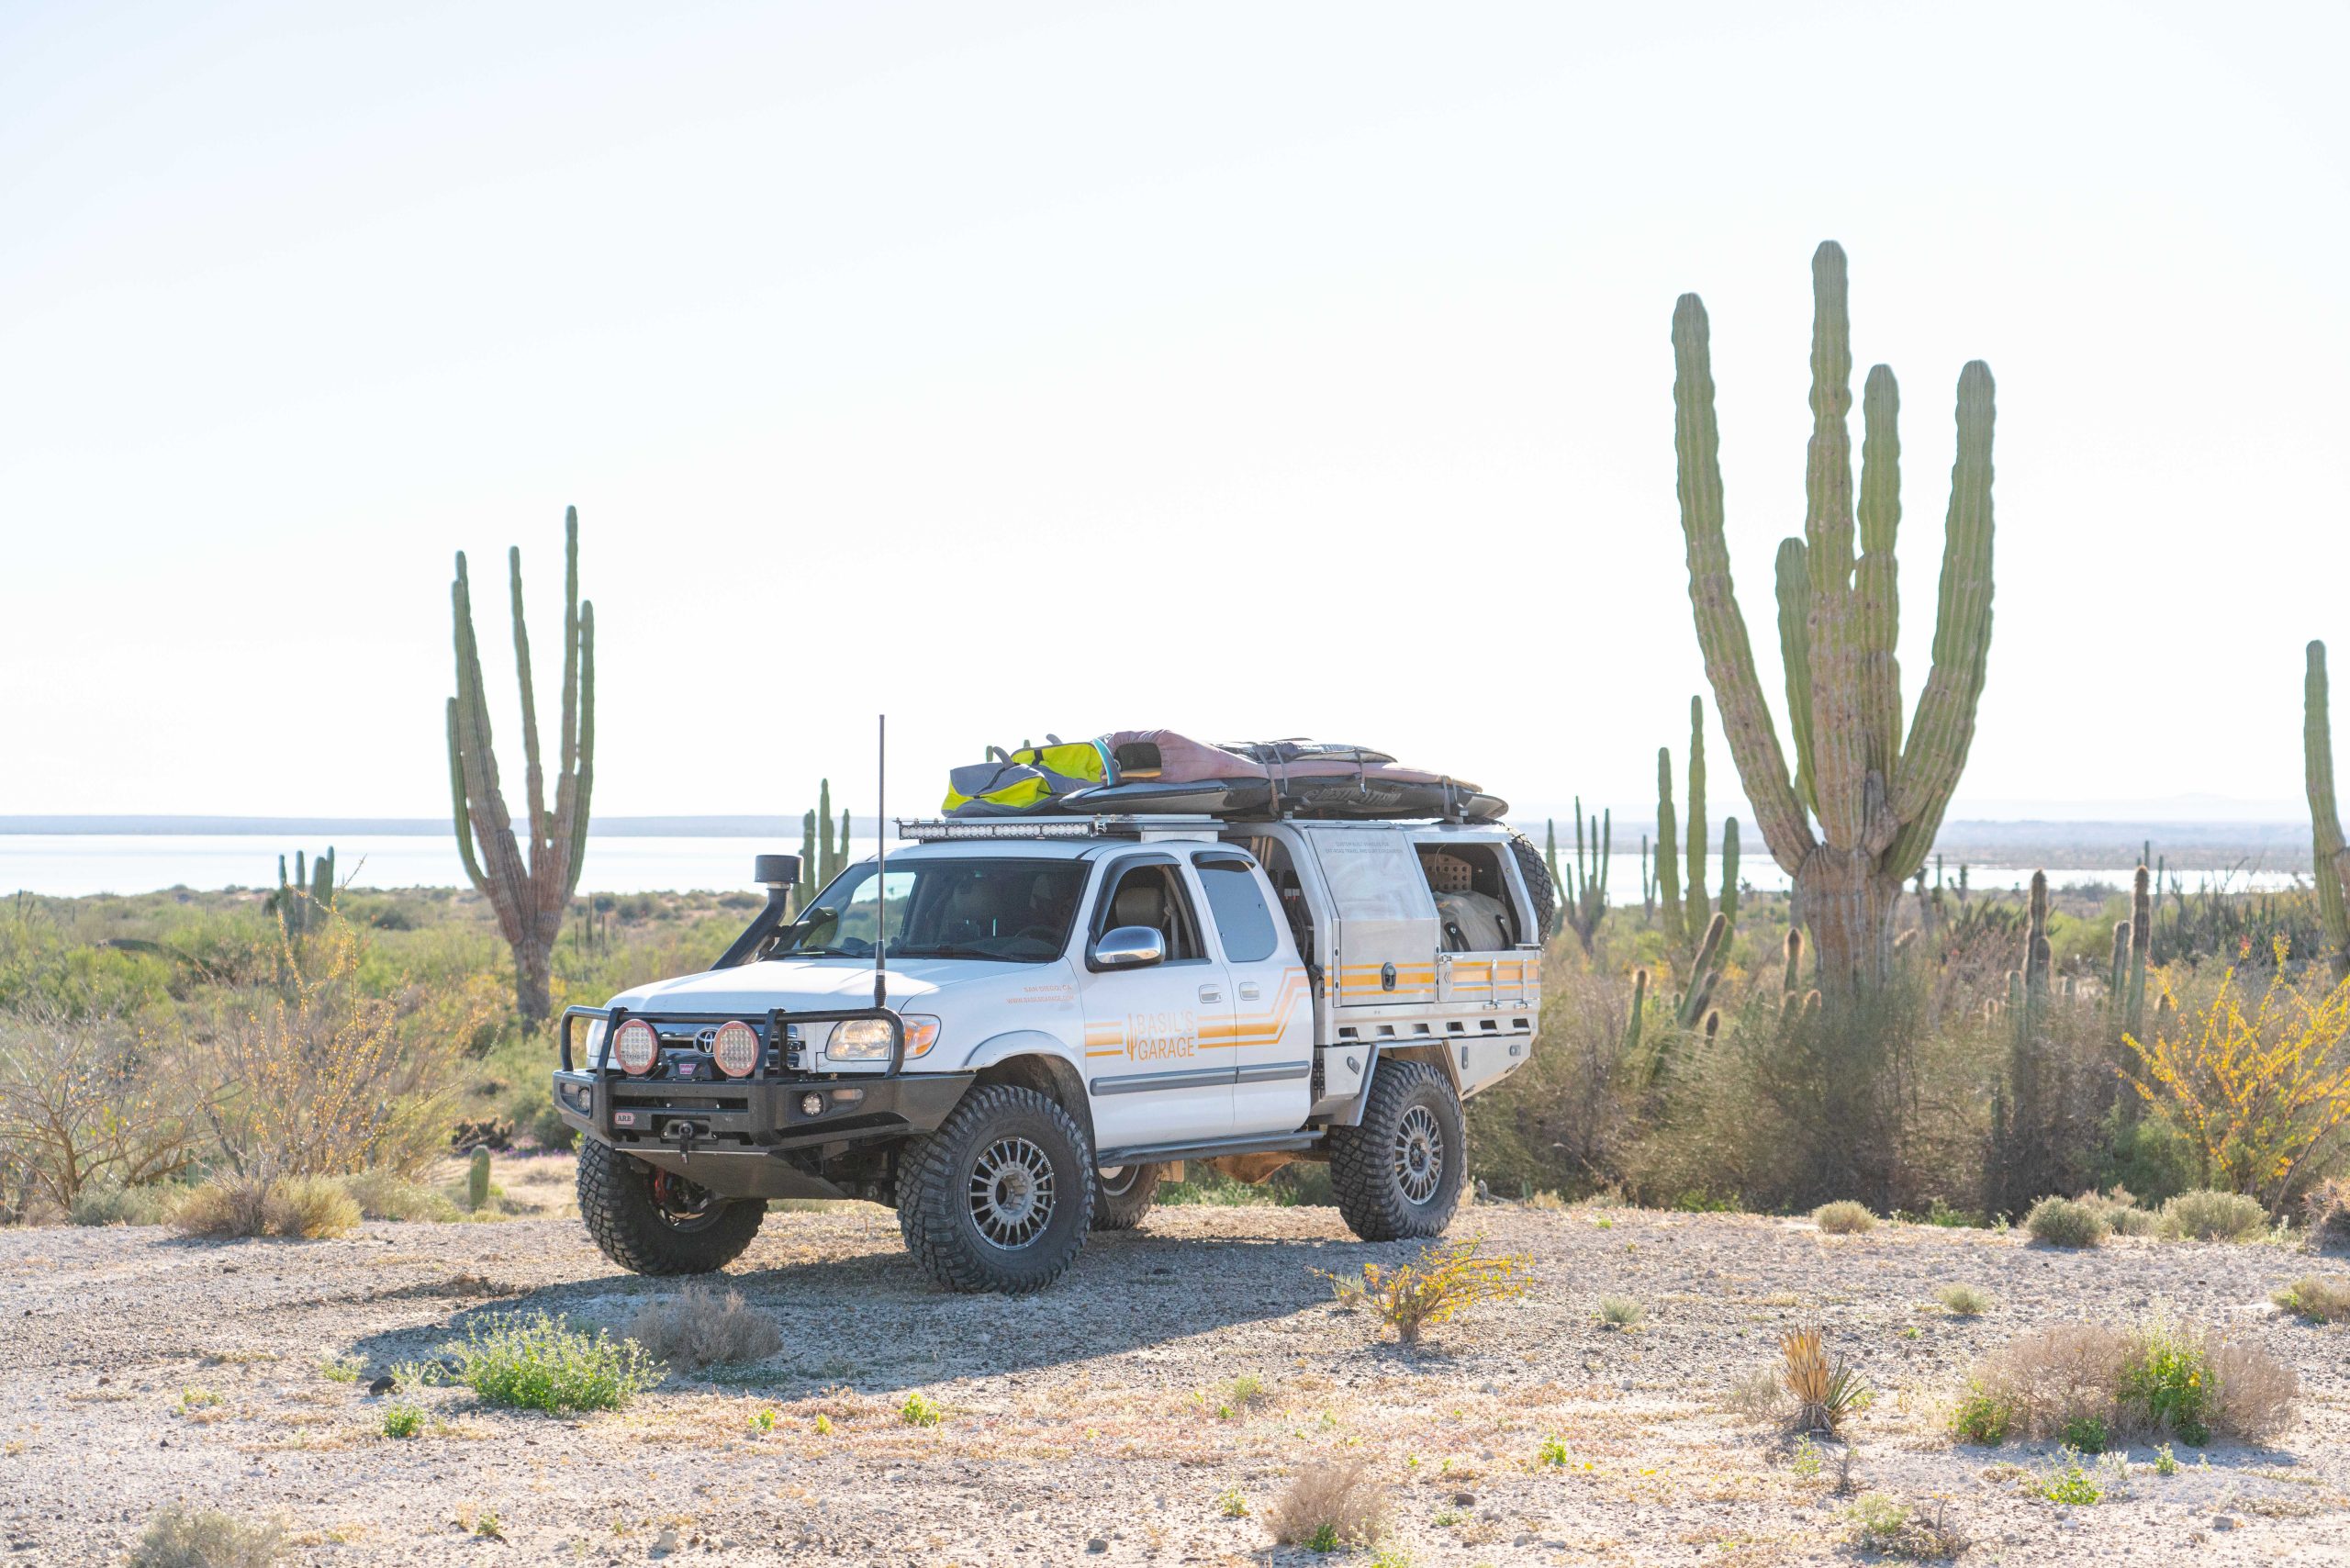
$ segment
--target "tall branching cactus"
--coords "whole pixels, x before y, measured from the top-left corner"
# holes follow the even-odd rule
[[[549,806],[535,709],[519,547],[509,550],[510,600],[526,773],[525,854],[502,795],[474,623],[465,554],[457,553],[453,590],[457,691],[447,704],[447,727],[455,829],[466,874],[490,904],[516,962],[517,1009],[527,1026],[547,1017],[552,953],[581,871],[588,826],[594,742],[593,609],[578,597],[576,510],[571,508],[565,518],[565,608],[562,719],[553,804]]]
[[[1841,992],[1878,983],[1891,968],[1892,920],[1902,884],[1928,855],[1971,745],[1991,633],[1993,378],[1985,364],[1968,363],[1957,381],[1957,438],[1930,672],[1903,739],[1903,705],[1897,660],[1898,601],[1895,544],[1899,518],[1897,387],[1887,366],[1873,366],[1864,384],[1862,466],[1856,513],[1849,428],[1851,360],[1845,255],[1831,241],[1815,252],[1810,440],[1805,537],[1783,542],[1776,559],[1776,595],[1794,759],[1792,771],[1762,690],[1730,576],[1706,309],[1695,294],[1682,296],[1673,314],[1678,486],[1695,630],[1740,778],[1775,861],[1790,875],[1825,984]]]
[[[1702,699],[1692,696],[1685,847],[1686,881],[1681,887],[1684,857],[1673,842],[1683,834],[1682,821],[1673,801],[1670,748],[1660,747],[1658,756],[1658,840],[1655,879],[1663,902],[1665,933],[1670,943],[1691,955],[1704,948],[1715,909],[1707,889],[1708,828],[1706,819],[1706,775]],[[1718,902],[1721,912],[1733,926],[1737,916],[1740,840],[1737,819],[1726,819],[1722,847],[1722,881]],[[1644,901],[1648,897],[1644,843]]]
[[[1573,931],[1585,953],[1593,952],[1595,934],[1606,913],[1608,866],[1612,846],[1612,809],[1588,821],[1588,837],[1579,796],[1575,801],[1575,852],[1573,868],[1563,881],[1554,877],[1553,886],[1561,891],[1559,918],[1565,927]]]
[[[2325,647],[2321,640],[2308,644],[2305,686],[2305,756],[2307,790],[2312,821],[2314,873],[2322,922],[2332,947],[2331,961],[2337,980],[2350,978],[2350,848],[2346,848],[2334,795]]]

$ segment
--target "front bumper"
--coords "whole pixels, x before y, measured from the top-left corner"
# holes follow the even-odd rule
[[[907,1074],[901,1070],[901,1050],[893,1053],[892,1070],[878,1074],[807,1074],[778,1071],[767,1061],[746,1080],[633,1079],[596,1062],[572,1066],[571,1023],[574,1016],[611,1019],[608,1009],[568,1008],[560,1025],[562,1066],[552,1076],[557,1113],[576,1130],[728,1197],[842,1195],[807,1166],[859,1145],[893,1141],[933,1131],[943,1122],[977,1075],[968,1072]],[[783,1022],[816,1022],[817,1014],[745,1020],[767,1026],[780,1040]],[[659,1025],[687,1016],[639,1014]]]

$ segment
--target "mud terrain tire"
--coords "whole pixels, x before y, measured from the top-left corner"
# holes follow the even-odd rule
[[[1080,1250],[1095,1209],[1091,1148],[1084,1132],[1058,1103],[1035,1090],[1004,1083],[982,1083],[969,1091],[935,1131],[908,1144],[900,1159],[898,1219],[907,1248],[923,1271],[947,1291],[1019,1294],[1041,1290],[1058,1279]]]
[[[1094,1206],[1091,1223],[1091,1229],[1098,1232],[1128,1230],[1136,1227],[1152,1206],[1163,1174],[1163,1167],[1154,1163],[1140,1163],[1116,1168],[1114,1173],[1096,1170]]]
[[[659,1276],[707,1273],[721,1270],[747,1249],[763,1222],[767,1204],[757,1199],[730,1201],[714,1198],[594,1138],[579,1139],[576,1191],[581,1216],[596,1243],[610,1261],[637,1274]]]
[[[1536,916],[1539,928],[1532,938],[1539,944],[1547,944],[1556,926],[1558,891],[1551,881],[1544,854],[1524,834],[1511,833],[1509,842],[1510,849],[1521,871]]]
[[[1337,1205],[1348,1227],[1366,1242],[1437,1237],[1448,1227],[1458,1205],[1466,1170],[1465,1124],[1460,1101],[1443,1070],[1426,1062],[1391,1059],[1378,1062],[1360,1126],[1332,1128],[1329,1139],[1331,1177]]]

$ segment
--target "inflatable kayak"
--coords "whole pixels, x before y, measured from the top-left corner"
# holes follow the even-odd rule
[[[987,761],[953,769],[942,810],[956,816],[1179,813],[1238,818],[1441,818],[1483,822],[1500,819],[1507,803],[1467,780],[1401,765],[1389,754],[1352,745],[1294,739],[1216,745],[1165,730],[1117,732],[1088,742],[1066,743],[1049,735],[1045,745],[990,750]]]

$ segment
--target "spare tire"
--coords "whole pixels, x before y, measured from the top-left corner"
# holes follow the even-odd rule
[[[1552,882],[1543,853],[1522,833],[1511,832],[1510,847],[1521,871],[1538,922],[1537,942],[1547,942],[1555,929],[1558,893]]]

